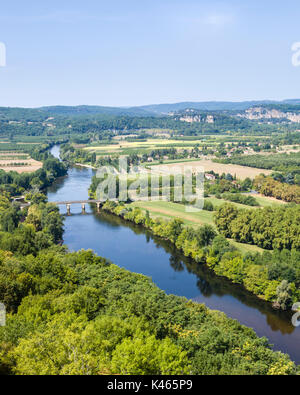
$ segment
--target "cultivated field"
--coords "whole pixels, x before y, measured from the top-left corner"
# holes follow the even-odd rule
[[[232,174],[230,175],[235,176],[239,179],[243,180],[248,177],[253,179],[259,174],[263,173],[267,175],[272,173],[272,171],[263,169],[247,167],[248,166],[243,166],[231,164],[226,164],[216,163],[209,159],[200,159],[202,160],[189,161],[188,163],[182,162],[175,162],[162,165],[167,168],[167,167],[171,168],[173,166],[179,167],[186,166],[198,167],[203,167],[205,172],[213,171],[218,174],[227,173]]]
[[[97,146],[88,146],[83,149],[94,152],[98,155],[106,155],[121,154],[126,155],[134,152],[140,154],[149,152],[155,149],[171,148],[173,147],[179,149],[192,149],[197,143],[199,146],[208,144],[202,140],[196,140],[190,141],[186,140],[164,139],[148,139],[145,141],[135,141],[133,142],[121,140],[114,140],[114,144],[101,145]]]
[[[278,151],[280,153],[295,153],[300,151],[300,145],[284,145],[286,146],[282,146]]]
[[[0,155],[0,169],[1,169],[7,172],[11,171],[15,171],[19,173],[23,173],[25,172],[29,173],[34,172],[42,167],[42,162],[37,161],[33,159],[29,159],[23,160],[18,159],[2,160]]]
[[[87,150],[104,150],[109,149],[132,148],[144,148],[142,147],[150,148],[148,147],[154,148],[158,148],[167,146],[172,145],[181,145],[183,146],[188,145],[193,146],[197,144],[203,144],[203,140],[196,140],[190,141],[186,140],[164,139],[148,139],[145,141],[133,141],[135,142],[127,141],[118,141],[117,140],[118,144],[91,146],[86,147]]]

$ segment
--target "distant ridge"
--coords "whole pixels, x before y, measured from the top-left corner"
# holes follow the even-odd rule
[[[32,112],[36,111],[50,115],[54,115],[66,117],[71,116],[86,116],[101,115],[110,117],[115,116],[142,117],[154,117],[163,116],[173,112],[179,112],[187,109],[191,109],[203,111],[243,111],[249,108],[257,106],[274,106],[278,105],[295,106],[300,105],[300,99],[289,99],[281,101],[264,100],[258,101],[244,101],[240,102],[220,101],[192,102],[184,102],[164,104],[157,104],[129,107],[115,107],[90,105],[68,106],[47,106],[34,109],[29,109],[21,108],[20,110],[27,112]],[[11,108],[1,107],[0,112],[14,111],[18,108]]]
[[[218,101],[196,102],[182,102],[171,104],[158,104],[142,106],[139,107],[140,109],[147,110],[151,112],[162,114],[166,114],[170,112],[181,111],[189,108],[192,109],[207,111],[242,111],[254,106],[258,106],[272,104],[288,104],[293,105],[300,104],[300,99],[286,99],[288,100],[280,101],[265,100],[259,101],[246,101],[240,102]]]
[[[149,112],[139,107],[128,108],[118,107],[95,106],[83,105],[78,106],[56,106],[40,107],[39,110],[53,114],[61,115],[65,116],[68,115],[77,116],[99,114],[117,116],[149,116]]]

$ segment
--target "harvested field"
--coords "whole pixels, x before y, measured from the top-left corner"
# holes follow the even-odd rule
[[[16,160],[18,159],[12,160],[1,160],[1,157],[0,160],[0,169],[1,169],[7,172],[11,171],[15,171],[19,173],[25,173],[23,172],[29,173],[34,172],[42,167],[42,162],[37,161],[33,159],[21,160]]]
[[[228,173],[235,177],[235,174],[237,178],[243,180],[248,177],[254,179],[258,175],[262,173],[269,175],[273,171],[269,170],[249,167],[231,164],[226,164],[216,163],[209,159],[201,159],[203,160],[192,161],[187,163],[181,162],[175,162],[171,164],[166,164],[162,166],[171,168],[173,166],[179,167],[186,166],[198,167],[203,167],[205,172],[212,171],[219,174]]]

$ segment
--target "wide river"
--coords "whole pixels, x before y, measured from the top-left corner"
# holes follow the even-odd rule
[[[203,265],[196,264],[176,251],[172,245],[152,235],[141,227],[128,223],[117,217],[103,212],[99,214],[94,206],[86,207],[86,214],[81,214],[81,205],[71,205],[71,215],[65,217],[65,224],[64,241],[71,251],[76,251],[82,249],[91,249],[99,255],[107,258],[119,266],[134,272],[141,273],[152,278],[155,284],[168,293],[186,297],[201,303],[205,303],[209,308],[222,311],[243,324],[254,329],[258,335],[267,337],[275,349],[289,354],[296,363],[300,365],[300,327],[295,328],[291,322],[292,313],[273,310],[269,304],[262,301],[249,293],[240,286],[234,285],[225,279],[217,276]],[[88,198],[88,190],[93,172],[90,168],[72,167],[67,176],[58,180],[48,190],[48,201],[84,200]],[[59,146],[54,146],[51,151],[54,156],[59,157]],[[60,206],[61,213],[66,215],[66,207]]]

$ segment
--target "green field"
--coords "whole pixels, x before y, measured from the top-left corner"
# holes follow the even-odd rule
[[[194,226],[197,225],[209,224],[214,226],[213,219],[213,212],[203,210],[196,212],[190,213],[186,212],[186,206],[181,204],[164,201],[140,201],[129,204],[135,207],[139,207],[143,209],[148,210],[153,217],[161,217],[169,219],[176,217],[178,217],[182,219],[186,225]]]
[[[182,219],[185,225],[190,226],[200,226],[206,224],[211,225],[215,227],[213,220],[213,212],[203,210],[195,212],[190,213],[186,211],[186,207],[181,204],[164,201],[140,201],[129,204],[129,206],[134,207],[138,207],[144,210],[148,210],[152,218],[157,218],[159,217],[165,219],[170,220],[176,217]],[[235,242],[237,241],[230,240],[231,243],[239,249],[242,253],[255,252],[263,252],[263,249],[256,246]],[[245,207],[250,207],[248,206],[242,206]]]
[[[268,197],[258,196],[255,194],[251,194],[251,196],[252,196],[257,200],[261,207],[266,207],[275,205],[279,205],[286,204],[285,202],[277,199]]]
[[[142,155],[140,154],[148,153],[155,149],[164,149],[173,148],[184,149],[193,148],[197,144],[200,146],[206,145],[207,147],[208,142],[200,139],[192,141],[186,140],[164,139],[148,139],[145,141],[134,141],[132,142],[124,140],[116,141],[112,143],[105,145],[90,145],[85,147],[84,149],[90,152],[95,152],[98,156],[105,155],[112,155],[116,154],[123,155],[137,154]],[[211,141],[209,145],[214,145],[217,143],[215,141]]]
[[[258,196],[255,194],[251,194],[257,201],[259,204],[259,206],[253,206],[245,205],[233,202],[230,202],[226,200],[222,199],[218,199],[214,197],[210,197],[206,198],[206,200],[211,202],[212,203],[214,207],[218,207],[225,203],[231,203],[238,207],[239,208],[253,208],[266,207],[276,205],[280,205],[285,204],[285,202],[271,198],[267,197]]]
[[[232,239],[228,239],[232,245],[233,245],[244,254],[249,253],[257,253],[257,252],[261,253],[265,250],[257,246],[243,243],[240,243]]]
[[[208,197],[204,199],[210,202],[213,204],[214,208],[217,208],[225,203],[229,203],[234,204],[237,208],[246,209],[258,207],[259,206],[253,206],[245,205],[233,202],[228,201],[224,199],[219,199],[215,197]]]

